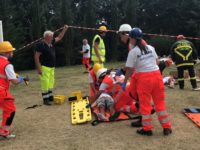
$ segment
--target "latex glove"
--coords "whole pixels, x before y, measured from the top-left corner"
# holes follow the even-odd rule
[[[120,76],[124,74],[123,73],[121,69],[118,69],[116,72],[116,76]]]
[[[20,83],[24,82],[24,78],[22,76],[18,76],[18,78],[17,78],[19,82]]]
[[[125,92],[126,86],[126,82],[123,82],[122,84],[122,88]]]

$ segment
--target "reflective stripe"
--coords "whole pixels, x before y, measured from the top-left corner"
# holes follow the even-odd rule
[[[178,81],[183,81],[185,79],[183,78],[178,78]]]
[[[0,88],[6,89],[6,87],[0,86]]]
[[[120,111],[123,112],[125,110],[122,108],[120,108]]]
[[[191,55],[192,51],[192,47],[190,46],[180,46],[176,48],[175,49],[175,53],[176,53],[181,57],[182,57],[184,61],[187,60],[189,59],[187,58]],[[189,52],[185,57],[182,53],[181,54],[178,50],[182,51],[180,50],[188,50],[189,48]]]
[[[142,121],[142,125],[145,126],[147,126],[152,125],[151,121],[146,122],[148,121]]]
[[[192,50],[190,50],[190,52],[186,55],[186,59],[187,61],[192,52]]]
[[[156,113],[158,114],[156,115],[161,116],[168,115],[166,111],[161,111]]]
[[[169,117],[167,117],[161,120],[160,121],[161,125],[162,124],[166,123],[170,121]]]
[[[192,77],[192,78],[189,79],[191,80],[196,80],[196,77]]]
[[[142,119],[144,120],[147,119],[151,119],[151,115],[142,115]]]
[[[42,95],[43,98],[49,98],[49,94],[44,94],[46,95]]]
[[[185,66],[191,66],[195,64],[193,63],[184,63],[182,64],[175,65],[178,67]]]
[[[5,75],[1,74],[0,73],[0,78],[7,79],[7,77]]]
[[[126,112],[130,112],[130,106],[126,106]]]

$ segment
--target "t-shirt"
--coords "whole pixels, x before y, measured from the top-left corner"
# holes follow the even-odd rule
[[[41,65],[44,66],[51,67],[55,67],[55,63],[56,59],[55,56],[56,58],[55,51],[55,39],[53,39],[51,44],[50,45],[49,47],[45,42],[40,42],[42,43],[37,44],[36,49],[37,52],[41,53],[40,60]]]
[[[8,64],[5,68],[6,75],[8,79],[8,80],[17,79],[16,77],[16,73],[14,72],[14,68],[12,64]]]
[[[126,64],[126,67],[135,68],[135,69],[137,73],[140,72],[149,72],[159,70],[159,68],[157,64],[156,60],[158,57],[155,51],[154,47],[153,47],[149,45],[145,46],[147,47],[147,53],[142,53],[139,47],[137,46],[136,46],[129,52]]]
[[[82,46],[83,58],[90,58],[90,46],[91,45],[87,44]],[[87,52],[87,53],[84,52],[88,51]]]

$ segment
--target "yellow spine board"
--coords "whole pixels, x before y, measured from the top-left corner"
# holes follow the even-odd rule
[[[71,116],[72,124],[79,124],[87,122],[92,120],[91,108],[90,110],[90,108],[86,108],[86,105],[89,104],[89,100],[87,99],[78,99],[80,100],[71,102]]]

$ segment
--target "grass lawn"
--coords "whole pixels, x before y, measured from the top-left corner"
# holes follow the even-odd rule
[[[78,125],[72,125],[70,117],[70,106],[68,102],[62,105],[44,106],[42,104],[42,100],[40,90],[40,83],[36,71],[27,71],[19,73],[23,75],[29,75],[31,81],[29,87],[22,84],[18,86],[12,86],[11,89],[12,94],[16,97],[16,103],[17,109],[16,116],[13,123],[12,128],[13,133],[17,136],[15,140],[0,141],[0,150],[98,150],[102,149],[109,150],[131,150],[129,149],[138,150],[200,150],[200,130],[197,126],[184,116],[181,112],[182,108],[190,107],[200,108],[200,91],[195,92],[191,90],[191,86],[189,81],[184,82],[186,85],[184,90],[179,90],[177,85],[174,90],[165,87],[167,110],[169,112],[173,127],[173,134],[165,138],[162,133],[162,129],[157,119],[156,115],[153,115],[154,133],[153,137],[146,137],[136,134],[137,129],[130,126],[131,121],[126,121],[100,124],[94,127],[89,123]],[[72,91],[81,90],[86,95],[88,95],[89,87],[87,74],[83,74],[83,70],[82,66],[75,66],[71,67],[56,68],[56,83],[55,94],[62,94],[68,96]],[[122,63],[110,63],[106,65],[110,68],[116,68],[125,65]],[[32,109],[25,110],[25,108],[36,104],[43,106]],[[176,70],[172,67],[165,70],[164,74],[168,74],[169,70]],[[198,85],[200,87],[199,82]]]

